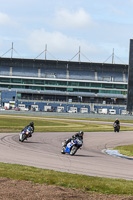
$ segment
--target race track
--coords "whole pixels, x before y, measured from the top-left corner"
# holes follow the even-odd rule
[[[128,131],[127,132],[121,131],[120,133],[108,132],[89,132],[85,133],[84,138],[84,144],[82,150],[78,150],[75,156],[65,155],[60,153],[61,149],[61,144],[63,140],[69,137],[75,133],[66,133],[62,132],[56,133],[57,132],[39,133],[35,132],[32,138],[30,138],[26,141],[22,142],[19,142],[19,133],[0,133],[0,162],[25,165],[39,167],[37,168],[52,169],[58,171],[71,173],[82,174],[92,176],[104,177],[125,179],[129,180],[133,180],[133,170],[132,166],[133,164],[133,160],[130,160],[121,158],[113,157],[102,152],[103,149],[111,148],[116,146],[121,145],[133,144],[133,133]]]

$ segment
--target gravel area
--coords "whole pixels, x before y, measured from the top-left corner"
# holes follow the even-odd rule
[[[27,181],[19,180],[14,180],[6,178],[0,178],[0,200],[68,200],[66,199],[73,200],[133,200],[133,196],[126,196],[112,195],[108,195],[93,193],[82,192],[82,191],[70,189],[58,186],[54,186],[41,184],[35,184],[31,182]]]

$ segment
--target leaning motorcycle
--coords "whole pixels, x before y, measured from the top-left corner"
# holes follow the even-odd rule
[[[29,129],[25,129],[20,132],[19,137],[19,141],[23,142],[24,140],[28,140],[26,139],[31,136],[31,128],[27,128]]]
[[[65,142],[66,141],[62,142],[62,148],[61,153],[63,154],[67,153],[71,155],[75,155],[75,154],[79,148],[82,148],[80,147],[84,144],[83,143],[79,138],[78,138],[71,140],[67,145],[65,148],[64,144],[65,146]]]
[[[114,130],[114,132],[119,132],[120,128],[121,127],[117,124],[115,123],[113,124]]]

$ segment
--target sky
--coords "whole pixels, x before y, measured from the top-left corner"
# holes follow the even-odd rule
[[[31,59],[63,60],[72,61],[91,62],[125,64],[129,64],[129,51],[130,39],[133,39],[133,0],[59,0],[0,0],[0,57],[9,57]]]

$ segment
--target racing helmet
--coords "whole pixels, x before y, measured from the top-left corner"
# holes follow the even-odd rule
[[[30,122],[30,126],[34,127],[32,126],[34,126],[34,122]]]
[[[83,136],[84,134],[84,132],[83,131],[79,131],[79,136]]]

